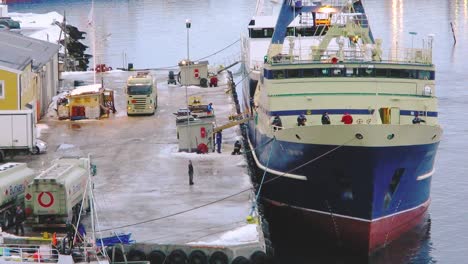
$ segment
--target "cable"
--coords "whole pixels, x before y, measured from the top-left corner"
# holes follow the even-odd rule
[[[217,203],[251,190],[254,188],[250,186],[250,188],[242,190],[230,195],[208,203],[197,206],[181,211],[171,214],[164,216],[130,224],[100,230],[101,232],[116,229],[126,228],[128,227],[135,226],[151,222],[157,221],[189,212]],[[275,180],[283,176],[317,160],[330,153],[342,147],[348,143],[355,139],[354,136],[353,138],[325,153],[307,162],[277,176],[271,179],[264,182],[266,184]]]
[[[217,51],[209,55],[193,61],[194,62],[198,62],[205,59],[217,54],[227,49],[235,44],[241,40],[239,39],[237,39],[237,40],[220,50]],[[175,66],[170,66],[155,68],[138,69],[134,69],[134,71],[140,71],[157,70],[166,70],[176,68],[180,66],[178,65],[173,65]]]

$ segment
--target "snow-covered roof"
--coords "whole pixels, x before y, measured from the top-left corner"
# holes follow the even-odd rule
[[[7,31],[0,31],[0,62],[5,61],[9,62],[11,65],[4,65],[7,67],[14,68],[20,70],[24,69],[25,61],[32,60],[33,67],[40,67],[48,63],[52,57],[58,53],[59,46],[48,42],[24,36],[20,34]]]
[[[97,93],[99,92],[101,88],[101,84],[94,84],[90,85],[80,86],[71,91],[70,95],[74,96],[75,95],[79,95],[89,93]]]

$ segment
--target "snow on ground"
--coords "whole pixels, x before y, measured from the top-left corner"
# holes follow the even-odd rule
[[[36,137],[39,138],[40,138],[42,130],[46,130],[49,129],[48,125],[46,124],[36,124]]]
[[[70,149],[75,148],[75,145],[63,143],[62,144],[61,143],[57,149],[57,151],[63,150],[67,150]]]
[[[63,16],[56,12],[50,12],[45,14],[25,13],[9,13],[9,15],[12,19],[20,22],[21,27],[23,34],[28,36],[34,38],[58,44],[61,29],[54,23],[63,21]]]
[[[259,241],[257,229],[257,224],[249,224],[242,227],[237,228],[231,231],[225,233],[218,239],[214,241],[208,242],[200,241],[187,243],[193,245],[204,245],[215,246],[224,245],[228,246],[229,245],[237,245],[241,244],[257,242]]]

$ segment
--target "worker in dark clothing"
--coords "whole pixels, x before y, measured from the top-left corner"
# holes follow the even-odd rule
[[[193,167],[192,162],[193,161],[189,160],[188,170],[189,180],[189,185],[193,185],[194,184],[193,179],[193,175],[194,171]]]
[[[24,212],[22,208],[18,205],[16,209],[15,218],[15,234],[18,235],[19,233],[19,229],[21,232],[21,236],[24,236],[24,229],[23,225],[24,219]]]
[[[297,119],[297,122],[298,126],[305,126],[307,119],[304,114],[300,114]]]
[[[327,112],[324,112],[322,115],[322,116],[321,120],[322,124],[326,125],[331,124],[330,119]]]
[[[220,153],[221,153],[222,136],[222,132],[220,131],[216,133],[216,139],[215,137],[216,142],[215,140],[217,147],[217,152]]]
[[[272,122],[273,128],[276,132],[276,130],[281,130],[282,128],[282,122],[279,116],[280,115],[276,115],[273,120]]]
[[[241,154],[240,150],[241,148],[241,144],[239,140],[237,140],[234,145],[234,149],[232,153],[232,155],[239,155]]]
[[[412,121],[413,124],[420,124],[422,122],[424,123],[427,122],[419,117],[419,113],[417,112],[415,112],[415,116],[413,120]]]

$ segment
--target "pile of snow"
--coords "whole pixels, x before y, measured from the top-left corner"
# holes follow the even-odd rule
[[[75,145],[63,143],[62,144],[61,143],[57,149],[57,151],[71,149],[75,147]]]
[[[38,39],[50,42],[57,44],[60,37],[61,29],[54,23],[57,22],[61,23],[63,20],[63,16],[56,12],[50,12],[45,14],[23,13],[9,13],[9,15],[12,19],[20,22],[22,33],[27,36]]]
[[[243,244],[257,242],[259,241],[257,229],[257,225],[253,224],[249,224],[242,227],[237,228],[231,231],[225,233],[217,240],[209,242],[205,242],[201,241],[187,243],[193,245],[207,245],[212,246],[227,245],[225,246]]]

